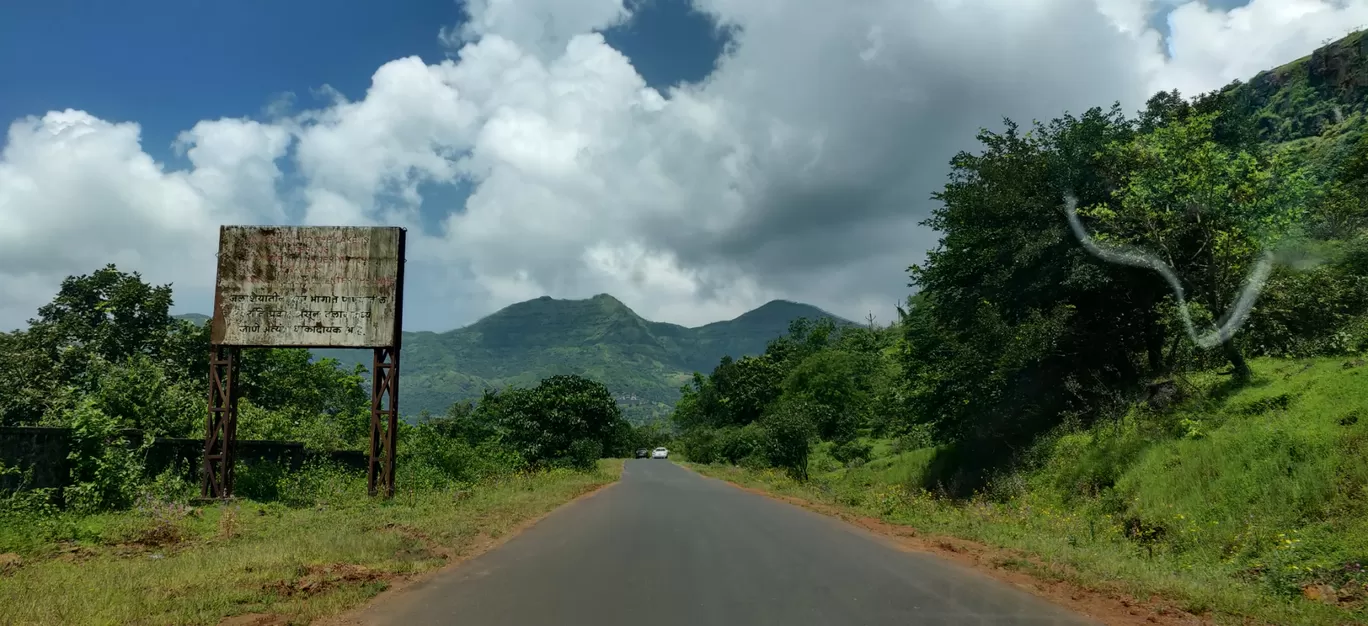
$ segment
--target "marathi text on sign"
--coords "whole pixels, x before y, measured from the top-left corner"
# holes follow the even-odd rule
[[[226,226],[221,228],[212,340],[215,344],[244,346],[377,347],[394,345],[402,276],[403,229],[394,228],[346,227],[256,227]]]

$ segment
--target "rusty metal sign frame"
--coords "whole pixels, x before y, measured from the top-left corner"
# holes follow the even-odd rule
[[[385,497],[392,498],[395,492],[395,469],[399,408],[399,366],[402,343],[402,321],[407,229],[393,228],[397,233],[397,265],[394,286],[394,315],[392,336],[386,345],[373,347],[368,476],[368,493],[373,497],[383,489]],[[201,498],[229,500],[233,492],[237,421],[239,369],[242,348],[267,347],[331,348],[349,349],[348,347],[323,344],[261,345],[214,342],[210,345],[208,411],[202,469]],[[220,295],[216,279],[215,314],[220,312]],[[221,246],[223,239],[225,225],[220,231]]]

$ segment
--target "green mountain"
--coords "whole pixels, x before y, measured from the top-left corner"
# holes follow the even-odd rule
[[[478,398],[485,389],[531,384],[555,374],[578,374],[598,380],[609,386],[630,419],[640,422],[666,413],[679,396],[678,390],[695,371],[710,372],[721,357],[760,354],[769,342],[785,333],[791,321],[798,318],[831,318],[842,324],[851,323],[811,306],[785,301],[773,301],[733,319],[693,328],[645,320],[613,296],[602,294],[583,300],[559,300],[546,297],[513,304],[466,327],[446,332],[404,332],[401,368],[401,411],[410,417],[424,410],[440,415],[455,401]],[[367,351],[315,349],[316,356],[336,358],[348,367],[358,363],[369,367],[371,356]]]
[[[1241,107],[1253,116],[1261,138],[1299,154],[1316,167],[1332,167],[1348,156],[1354,143],[1368,131],[1368,32],[1358,31],[1318,49],[1309,55],[1277,68],[1261,72],[1246,82],[1237,81],[1223,90]]]

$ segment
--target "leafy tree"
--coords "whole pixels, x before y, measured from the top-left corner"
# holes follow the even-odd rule
[[[783,378],[783,371],[777,362],[767,356],[755,357],[746,356],[734,361],[725,357],[710,377],[712,388],[717,391],[720,414],[714,419],[715,424],[745,425],[760,419],[766,406],[778,396]]]
[[[0,335],[0,424],[60,423],[64,414],[80,396],[96,391],[109,364],[119,368],[134,358],[141,364],[160,365],[175,324],[168,314],[171,303],[170,285],[155,286],[145,283],[138,273],[123,273],[111,264],[91,274],[65,278],[52,302],[40,308],[28,329]],[[187,377],[174,367],[168,374],[177,381]]]
[[[826,410],[822,414],[827,418],[815,424],[821,439],[842,442],[852,439],[863,422],[873,391],[872,387],[874,368],[869,357],[834,348],[813,353],[798,364],[783,382],[783,389],[786,397],[803,400],[810,404],[823,406]]]
[[[825,348],[841,336],[841,331],[831,318],[822,318],[815,320],[804,318],[799,318],[790,322],[787,334],[769,342],[764,355],[782,369],[787,369],[810,354]]]
[[[1128,170],[1114,202],[1094,204],[1079,213],[1098,219],[1104,231],[1098,238],[1150,247],[1179,277],[1206,311],[1223,311],[1230,307],[1259,256],[1283,240],[1305,212],[1306,184],[1299,171],[1278,157],[1225,147],[1215,139],[1215,114],[1199,114],[1161,125],[1114,147]],[[1247,380],[1251,373],[1237,344],[1228,340],[1221,344],[1237,378]]]
[[[628,452],[637,449],[651,449],[662,446],[670,447],[674,439],[674,434],[668,422],[657,420],[643,424],[632,426],[629,436],[631,443]]]
[[[31,332],[21,330],[8,333],[0,333],[0,427],[38,423],[52,405],[55,395],[60,393],[58,382],[52,378],[51,365],[47,354]]]
[[[135,355],[159,356],[165,344],[170,324],[171,289],[169,285],[154,286],[143,282],[139,273],[123,273],[111,264],[91,274],[69,277],[63,281],[54,301],[38,309],[38,317],[30,321],[30,332],[36,336],[54,365],[57,379],[64,382],[78,380],[85,372],[91,358],[97,357],[109,362],[121,362]]]
[[[671,416],[672,420],[680,430],[685,431],[714,427],[721,422],[722,409],[719,396],[714,387],[710,378],[695,372],[690,383],[680,388],[681,396]]]
[[[917,301],[901,325],[904,339],[900,353],[905,379],[907,413],[918,423],[930,425],[940,440],[980,449],[973,457],[985,464],[1008,463],[1025,444],[1071,415],[1092,420],[1104,414],[1107,397],[1138,385],[1148,371],[1162,371],[1164,332],[1155,304],[1164,293],[1159,278],[1138,270],[1101,263],[1079,246],[1061,212],[1061,197],[1070,192],[1090,204],[1108,203],[1119,166],[1105,149],[1134,135],[1133,127],[1114,106],[1108,113],[1095,108],[1078,117],[1067,115],[1023,133],[1008,119],[1004,133],[980,132],[981,154],[958,153],[945,188],[933,196],[942,203],[925,223],[944,235],[922,265],[909,268],[912,285],[920,288]]]
[[[177,382],[187,382],[208,387],[208,355],[210,347],[210,321],[199,324],[173,318],[169,322],[170,326],[161,356],[167,376]]]
[[[464,441],[472,445],[497,439],[499,435],[497,424],[479,411],[480,406],[470,401],[460,401],[452,404],[444,416],[420,419],[420,424],[429,424],[437,434],[449,438]]]
[[[123,428],[139,429],[151,436],[187,437],[201,435],[206,411],[203,386],[185,381],[177,382],[168,376],[165,369],[146,355],[136,355],[119,364],[110,364],[99,359],[91,364],[97,382],[89,397],[100,412],[116,421]]]
[[[808,467],[812,444],[817,435],[813,416],[823,411],[818,407],[814,407],[801,401],[785,401],[779,403],[766,415],[761,424],[764,435],[764,444],[770,463],[785,470],[796,479],[804,481],[808,479]]]
[[[544,380],[535,387],[528,389],[512,388],[499,393],[488,393],[481,402],[481,411],[498,420],[504,442],[528,461],[535,464],[564,465],[586,468],[604,453],[622,453],[630,442],[620,439],[625,421],[611,393],[600,383],[576,375],[557,375]]]
[[[360,365],[350,372],[342,370],[334,359],[311,360],[310,351],[303,349],[246,349],[241,354],[239,393],[254,406],[265,411],[284,412],[276,418],[278,436],[307,431],[319,436],[315,441],[336,441],[338,445],[359,445],[369,437],[369,391],[363,387],[364,370]],[[240,427],[252,432],[251,419],[261,419],[259,412],[240,415]],[[296,433],[285,438],[304,436]]]

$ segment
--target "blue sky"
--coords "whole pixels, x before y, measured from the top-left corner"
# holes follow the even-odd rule
[[[237,0],[230,2],[199,0],[131,0],[124,2],[93,2],[89,0],[47,0],[0,3],[0,110],[0,123],[53,110],[77,108],[109,121],[136,121],[142,125],[144,149],[157,158],[177,165],[171,145],[178,133],[207,118],[262,116],[264,108],[284,93],[294,93],[297,107],[323,103],[313,94],[326,83],[354,100],[363,97],[375,69],[393,59],[415,55],[432,64],[448,54],[437,38],[440,27],[459,24],[464,13],[456,0],[415,0],[392,3],[356,0]],[[627,55],[648,83],[657,87],[701,79],[710,72],[723,44],[711,21],[691,9],[686,0],[646,0],[631,23],[604,33],[610,44]]]
[[[142,125],[144,148],[153,156],[176,163],[170,146],[176,135],[204,118],[258,116],[279,94],[293,93],[299,106],[314,104],[314,91],[326,83],[354,100],[363,96],[373,71],[387,61],[414,54],[432,63],[448,54],[436,37],[440,27],[458,24],[463,16],[457,0],[415,0],[393,3],[358,0],[237,0],[230,2],[199,0],[131,0],[124,2],[93,2],[89,0],[18,1],[0,5],[0,76],[0,123],[57,109],[78,108],[110,121],[137,121]],[[644,0],[631,23],[605,33],[610,45],[626,54],[650,85],[657,87],[705,78],[725,43],[708,18],[692,11],[686,0]],[[1248,0],[1207,0],[1216,7],[1229,8],[1246,4]],[[1157,13],[1153,24],[1164,31],[1164,13]]]

